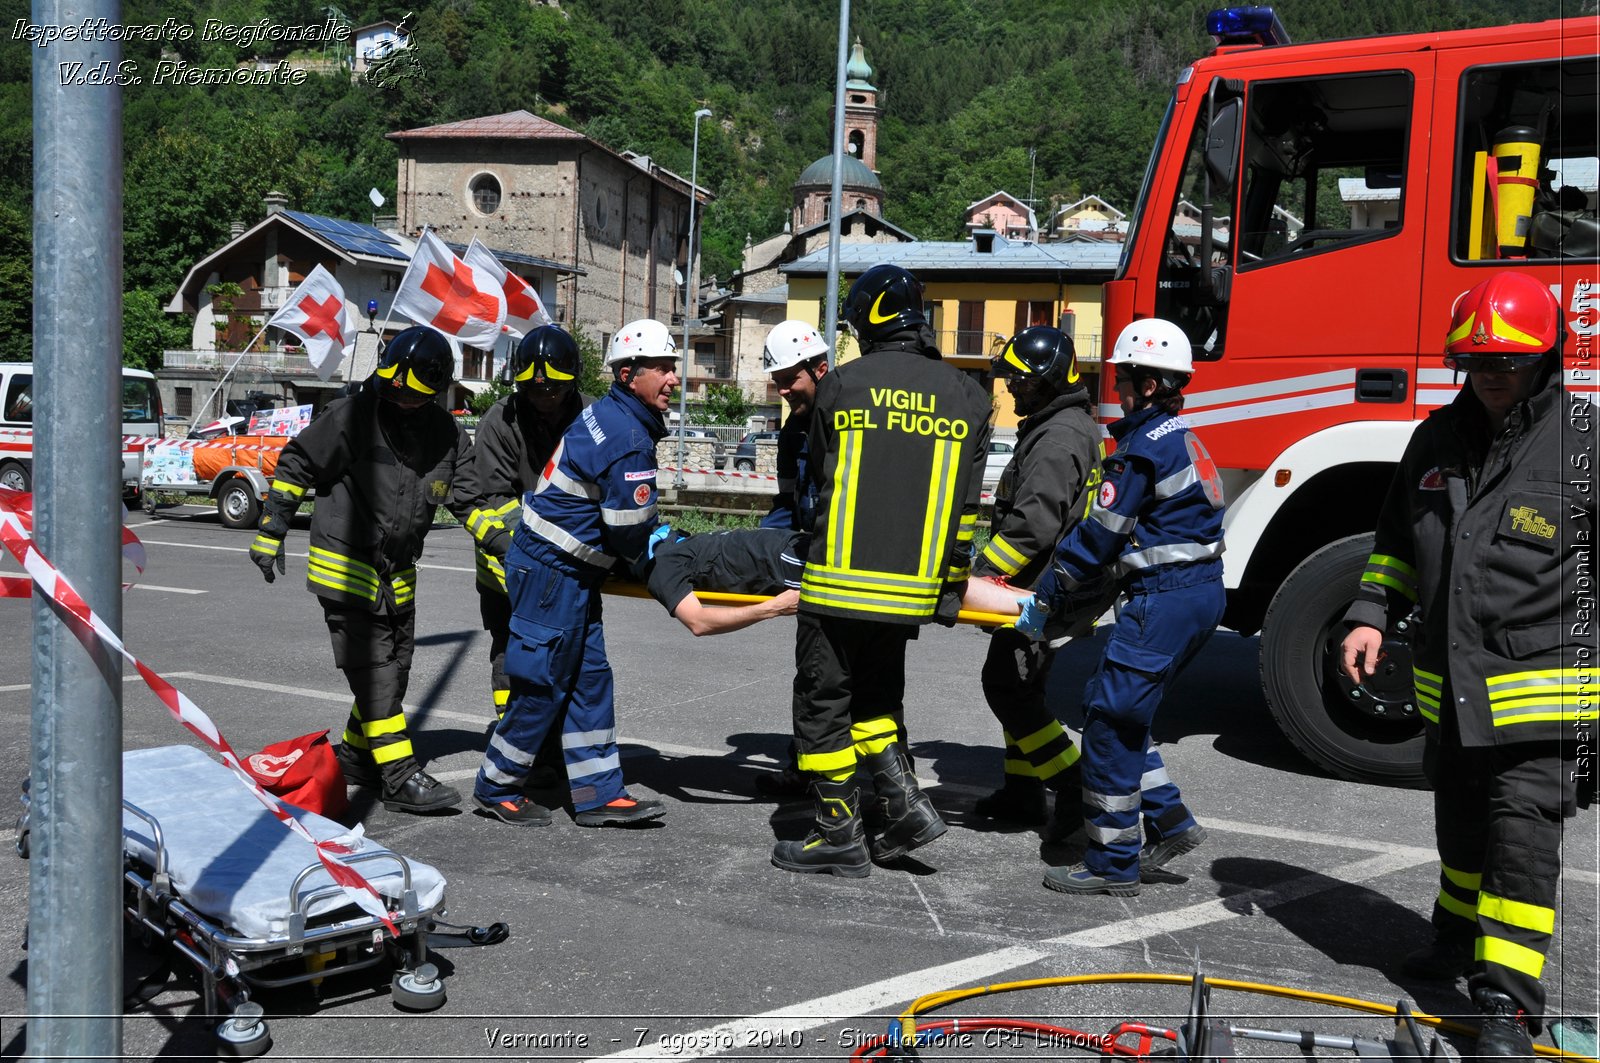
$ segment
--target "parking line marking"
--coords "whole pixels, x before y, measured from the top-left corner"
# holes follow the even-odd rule
[[[209,544],[176,542],[168,541],[140,538],[145,545],[156,545],[239,553],[249,553],[249,546],[232,546]],[[452,572],[475,573],[477,569],[469,567],[442,565],[427,563],[418,563],[416,568]],[[285,550],[285,557],[307,558],[310,554]]]
[[[190,595],[201,595],[209,593],[207,590],[166,586],[141,583],[137,583],[128,588],[128,590],[141,590]]]

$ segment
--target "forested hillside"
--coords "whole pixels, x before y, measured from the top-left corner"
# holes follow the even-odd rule
[[[407,5],[345,0],[341,12],[356,26],[412,12],[420,74],[383,87],[314,74],[298,85],[157,85],[149,75],[163,53],[199,67],[230,67],[245,58],[284,58],[295,45],[190,40],[125,44],[146,82],[124,89],[124,258],[126,357],[141,365],[188,334],[159,311],[193,259],[225,242],[230,219],[258,220],[263,193],[278,188],[299,209],[357,219],[370,215],[369,187],[394,197],[396,153],[385,132],[522,108],[581,130],[616,150],[633,149],[687,175],[694,109],[708,105],[716,116],[702,125],[699,177],[718,197],[705,213],[705,272],[728,275],[749,233],[761,239],[782,227],[794,176],[828,149],[838,5],[828,0],[565,0],[559,9],[533,0],[415,0]],[[925,238],[951,238],[967,203],[999,188],[1044,201],[1092,192],[1128,208],[1175,72],[1209,45],[1202,22],[1212,3],[1193,0],[855,0],[852,15],[884,107],[878,152],[889,220]],[[29,357],[32,164],[30,44],[10,29],[0,44],[0,361]],[[1296,40],[1524,21],[1577,13],[1571,0],[1287,0],[1277,8]],[[316,25],[330,10],[321,0],[126,0],[124,23]],[[296,57],[336,57],[314,45]]]

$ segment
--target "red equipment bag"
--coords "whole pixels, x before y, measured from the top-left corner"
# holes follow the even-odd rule
[[[266,790],[285,802],[332,819],[339,819],[348,809],[345,779],[325,730],[268,745],[260,752],[245,758],[244,766]]]

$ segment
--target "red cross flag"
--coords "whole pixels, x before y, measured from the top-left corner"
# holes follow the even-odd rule
[[[554,323],[536,289],[526,280],[506,269],[478,239],[474,238],[464,254],[464,261],[475,270],[493,275],[500,283],[505,296],[507,308],[503,331],[518,340],[535,327]]]
[[[492,275],[457,258],[430,229],[422,234],[393,303],[393,310],[419,323],[433,327],[463,344],[489,350],[500,336],[506,316],[506,299],[500,285]]]
[[[338,369],[343,358],[351,353],[355,347],[357,331],[346,303],[342,288],[331,274],[320,264],[313,267],[282,308],[269,319],[268,324],[292,333],[302,341],[311,365],[321,380],[329,380]]]

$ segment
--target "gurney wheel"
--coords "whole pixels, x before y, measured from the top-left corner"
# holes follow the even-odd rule
[[[431,1011],[440,1008],[446,1001],[445,986],[435,965],[431,963],[423,963],[413,971],[399,971],[394,975],[391,985],[392,1002],[396,1007],[413,1011]]]
[[[238,1006],[229,1018],[219,1024],[216,1033],[218,1056],[222,1058],[252,1058],[260,1056],[267,1052],[272,1042],[262,1007],[255,1002],[247,1001]]]

